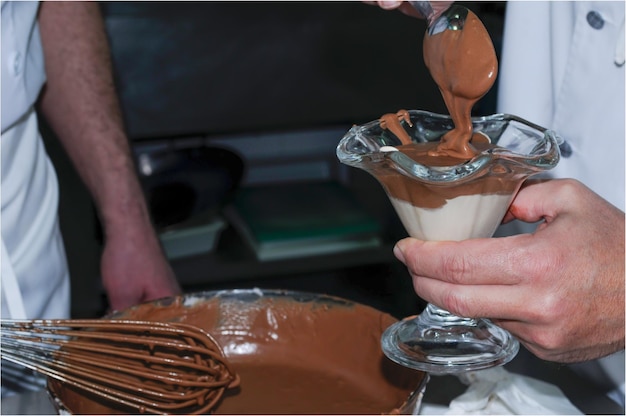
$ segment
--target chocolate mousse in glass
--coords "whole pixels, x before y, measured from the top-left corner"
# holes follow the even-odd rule
[[[466,160],[438,155],[434,150],[439,144],[443,135],[455,128],[451,117],[418,110],[410,110],[384,116],[380,119],[351,129],[340,142],[337,148],[337,156],[342,163],[365,170],[374,176],[384,188],[409,235],[423,240],[440,241],[491,237],[506,213],[510,204],[523,182],[530,176],[552,168],[559,162],[558,138],[553,132],[511,115],[499,114],[471,119],[473,130],[471,144],[476,153],[470,160]],[[515,356],[520,344],[511,335],[488,320],[457,317],[430,303],[419,316],[403,320],[389,327],[382,337],[382,349],[390,359],[405,366],[436,374],[447,374],[481,369],[504,364]]]

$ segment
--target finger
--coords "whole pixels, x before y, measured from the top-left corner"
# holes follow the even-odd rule
[[[388,0],[380,0],[378,1],[377,2],[379,7],[385,10],[391,10],[399,8],[402,4],[402,1]]]
[[[590,354],[588,348],[567,344],[566,348],[559,347],[551,343],[552,334],[558,334],[559,329],[551,325],[540,325],[517,321],[496,320],[492,320],[493,323],[512,334],[526,349],[539,358],[544,360],[563,363],[584,361],[593,358]]]
[[[489,319],[497,326],[507,331],[531,352],[536,355],[545,353],[545,349],[534,341],[537,331],[542,330],[544,328],[539,328],[535,325],[520,321],[512,320]]]
[[[522,280],[528,256],[524,250],[530,243],[531,235],[520,235],[503,238],[474,239],[455,242],[450,241],[442,242],[433,242],[407,238],[398,242],[394,251],[396,255],[408,268],[411,273],[417,276],[426,276],[450,283],[466,285],[488,285],[492,284],[507,285],[517,284]]]
[[[413,278],[413,285],[417,294],[427,301],[459,316],[471,318],[485,318],[501,320],[524,322],[536,321],[537,317],[533,316],[532,298],[521,288],[517,286],[487,285],[475,286],[457,285],[436,279],[418,276]]]
[[[418,18],[425,19],[425,16],[421,15],[410,3],[404,1],[386,0],[380,0],[376,1],[363,1],[363,3],[370,5],[376,5],[384,10],[396,10],[396,9],[409,16]]]

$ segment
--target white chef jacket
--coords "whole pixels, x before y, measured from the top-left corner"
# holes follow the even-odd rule
[[[582,182],[617,207],[624,211],[625,171],[625,137],[624,2],[576,1],[572,2],[512,1],[507,4],[498,88],[498,111],[516,115],[555,131],[567,142],[560,163],[548,175],[553,177],[574,178]],[[624,406],[624,351],[597,361],[606,376],[619,389],[610,396]],[[507,228],[525,232],[530,229],[518,223]]]
[[[58,221],[58,206],[59,192],[56,174],[44,147],[38,128],[37,116],[34,110],[34,104],[46,79],[41,41],[37,22],[38,2],[24,2],[2,1],[0,8],[1,20],[1,127],[0,145],[1,161],[0,169],[1,273],[1,317],[18,319],[47,318],[68,318],[70,308],[70,283],[64,248]],[[11,392],[41,388],[41,378],[27,376],[22,369],[15,370],[3,361],[2,370],[2,396]]]
[[[554,177],[566,177],[578,179],[620,209],[624,210],[625,99],[624,66],[615,64],[617,50],[624,51],[624,2],[575,1],[571,2],[512,1],[507,4],[507,9],[501,58],[498,91],[498,111],[517,115],[542,126],[555,130],[571,147],[571,156],[562,158],[550,175]]]
[[[63,243],[61,238],[58,221],[58,185],[56,175],[45,149],[38,130],[37,119],[33,106],[45,81],[44,61],[37,21],[38,2],[23,2],[1,1],[2,33],[1,65],[2,99],[1,115],[2,129],[0,141],[1,149],[1,183],[2,287],[2,317],[25,318],[69,317],[69,279]]]

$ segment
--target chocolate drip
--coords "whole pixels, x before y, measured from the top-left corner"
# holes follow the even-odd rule
[[[459,30],[446,30],[433,35],[426,34],[423,44],[424,61],[441,92],[445,103],[456,127],[444,135],[439,146],[430,152],[434,156],[450,156],[468,160],[477,154],[477,150],[470,143],[472,133],[471,110],[475,103],[488,92],[494,83],[497,75],[498,63],[493,44],[487,31],[474,12],[468,11],[463,28]]]

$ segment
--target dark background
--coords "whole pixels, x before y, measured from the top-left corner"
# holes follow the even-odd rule
[[[164,150],[208,145],[228,148],[242,157],[247,174],[240,185],[279,182],[289,177],[302,181],[336,179],[350,187],[361,201],[384,224],[387,243],[379,253],[364,253],[362,260],[308,259],[268,266],[228,252],[246,251],[246,247],[235,241],[223,250],[231,263],[223,268],[212,260],[194,258],[172,262],[186,291],[247,286],[291,288],[336,294],[361,301],[401,316],[420,307],[404,270],[391,255],[392,243],[405,234],[379,185],[366,174],[339,165],[334,154],[336,144],[351,126],[406,107],[446,113],[438,90],[423,63],[421,45],[426,22],[359,2],[101,2],[112,51],[115,76],[128,133],[137,155]],[[108,309],[99,281],[99,261],[101,238],[98,221],[88,194],[51,133],[44,124],[46,144],[59,174],[61,190],[61,219],[72,278],[72,314],[78,317],[98,316]],[[467,3],[484,21],[498,48],[505,3]],[[480,113],[491,113],[495,107],[494,90],[474,109]],[[200,192],[214,192],[209,176]],[[259,169],[276,171],[260,178]],[[233,233],[226,229],[226,241]]]

